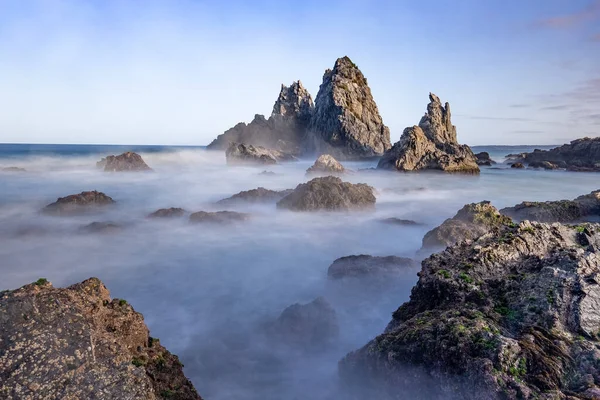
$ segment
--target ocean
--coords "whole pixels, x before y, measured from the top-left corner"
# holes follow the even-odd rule
[[[489,200],[500,209],[527,200],[536,201],[570,199],[598,189],[598,174],[561,171],[515,170],[502,163],[504,155],[553,146],[476,146],[474,152],[487,151],[500,164],[482,169],[480,176],[465,176],[436,173],[401,173],[371,170],[375,161],[343,163],[355,171],[344,180],[371,184],[377,191],[377,208],[371,212],[341,213],[297,213],[275,209],[275,204],[251,204],[220,208],[215,201],[258,186],[276,190],[288,189],[308,180],[304,171],[315,161],[311,159],[267,167],[227,167],[224,152],[212,152],[199,147],[0,144],[0,289],[14,289],[44,276],[57,287],[70,285],[96,275],[108,286],[113,297],[124,298],[143,314],[152,334],[185,363],[185,372],[203,397],[211,400],[261,399],[340,399],[337,384],[337,361],[350,351],[358,348],[383,331],[394,310],[409,298],[411,287],[416,283],[418,268],[409,269],[392,284],[381,288],[347,288],[327,280],[327,268],[336,258],[353,254],[394,255],[420,259],[427,255],[418,251],[425,233],[456,213],[466,203]],[[325,351],[314,353],[295,350],[272,342],[264,334],[264,328],[291,304],[308,302],[323,295],[335,308],[341,330],[339,341]],[[117,205],[98,214],[72,217],[55,217],[39,214],[39,210],[59,197],[88,190],[100,190],[115,199]],[[228,209],[252,213],[252,218],[242,224],[223,226],[190,225],[186,219],[163,221],[148,220],[147,214],[164,207],[181,207],[190,212]],[[105,173],[94,166],[101,157],[129,150],[138,152],[155,171],[151,173]],[[113,234],[83,234],[78,228],[93,221],[111,221],[124,225],[124,230]],[[416,226],[395,226],[380,222],[389,216],[417,221]],[[26,172],[1,171],[5,167],[25,168]],[[273,171],[275,175],[259,174],[264,170]]]

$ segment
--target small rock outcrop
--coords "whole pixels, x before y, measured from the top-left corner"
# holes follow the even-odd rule
[[[513,207],[504,208],[500,212],[518,221],[527,220],[542,222],[574,222],[583,221],[587,219],[597,219],[600,215],[600,191],[595,191],[586,195],[580,196],[573,200],[565,200],[541,202],[523,202]]]
[[[541,167],[547,169],[566,169],[571,171],[594,172],[600,171],[600,137],[596,138],[584,138],[574,140],[569,143],[550,150],[543,150],[537,149],[530,153],[512,154],[507,156],[510,160],[521,163],[527,164],[531,167]]]
[[[357,158],[379,156],[391,147],[389,129],[384,124],[370,90],[365,77],[355,64],[347,57],[342,57],[337,60],[332,70],[326,70],[316,98],[314,113],[311,120],[305,145],[308,152],[327,153],[332,155],[339,159]]]
[[[345,172],[346,170],[341,163],[339,163],[332,155],[324,154],[319,157],[311,167],[307,169],[306,173],[310,175],[311,174],[340,174]]]
[[[434,247],[450,246],[466,239],[475,239],[492,230],[512,225],[512,220],[508,217],[503,215],[488,201],[484,201],[479,203],[473,203],[465,205],[455,216],[446,220],[439,226],[428,232],[423,239],[423,248]]]
[[[388,256],[384,257],[365,255],[353,255],[339,258],[334,261],[328,269],[328,277],[332,279],[351,278],[376,277],[384,277],[400,273],[408,268],[415,265],[414,261],[408,258],[393,256]]]
[[[150,171],[152,170],[145,162],[139,154],[132,152],[126,152],[118,156],[110,155],[97,162],[97,167],[103,169],[108,172],[116,172],[139,171]]]
[[[50,204],[41,210],[46,214],[59,216],[76,215],[92,211],[96,211],[101,208],[116,203],[112,198],[101,192],[95,191],[86,191],[79,194],[75,194],[64,197],[58,198],[56,202]]]
[[[281,161],[293,161],[298,160],[294,156],[275,150],[269,149],[259,146],[248,145],[241,143],[231,143],[226,152],[226,156],[227,164],[232,165],[265,165],[276,164]]]
[[[186,212],[183,208],[178,208],[172,207],[170,208],[165,208],[159,209],[152,213],[148,215],[148,218],[176,218],[184,216]]]
[[[241,213],[230,211],[224,211],[210,212],[200,211],[191,214],[189,218],[190,222],[195,223],[229,224],[229,223],[245,221],[249,219],[250,215],[245,213]]]
[[[405,129],[399,141],[389,150],[383,156],[379,162],[377,168],[384,169],[393,169],[401,171],[430,170],[438,170],[449,172],[475,174],[480,173],[476,157],[468,146],[458,144],[456,131],[456,127],[452,125],[450,107],[448,102],[443,106],[437,96],[431,93],[429,94],[430,102],[427,108],[427,112],[422,118],[418,126],[409,127]]]
[[[481,152],[476,154],[475,154],[477,165],[482,166],[490,166],[494,164],[496,164],[496,162],[490,158],[490,156],[488,152]]]
[[[512,168],[517,169],[522,169],[526,167],[521,163],[519,162],[515,162],[517,163],[513,163],[509,166]]]
[[[335,311],[325,298],[320,297],[307,304],[294,304],[286,308],[275,322],[270,327],[269,332],[278,339],[287,344],[310,350],[325,349],[337,339],[339,335],[339,328]]]
[[[384,223],[392,225],[407,226],[416,226],[423,225],[413,220],[401,219],[402,218],[393,217],[389,217],[391,218],[387,218],[380,220],[383,224]]]
[[[292,192],[292,190],[274,191],[259,186],[258,188],[240,192],[230,197],[218,201],[216,204],[227,205],[246,202],[247,203],[261,203],[276,202]]]
[[[90,399],[95,398],[118,399],[157,399],[169,398],[185,400],[201,400],[191,382],[185,377],[179,359],[163,347],[158,340],[150,337],[142,315],[136,312],[125,300],[111,299],[109,292],[100,280],[93,278],[64,289],[54,288],[45,278],[16,290],[0,292],[0,392],[0,399]]]
[[[111,234],[120,232],[124,229],[122,225],[111,222],[100,222],[96,221],[81,227],[79,231],[86,233],[92,233]]]
[[[412,290],[410,300],[398,308],[384,332],[361,349],[346,356],[339,364],[340,377],[345,384],[371,388],[378,394],[362,398],[396,399],[399,392],[403,398],[470,400],[531,399],[595,399],[600,397],[600,343],[598,335],[600,328],[600,286],[597,278],[600,274],[600,224],[586,224],[580,229],[557,224],[532,223],[525,221],[520,225],[489,233],[470,243],[461,243],[423,261],[418,283]]]
[[[311,211],[324,210],[337,211],[367,209],[371,209],[375,206],[376,199],[373,193],[373,188],[366,184],[355,184],[344,182],[338,177],[330,176],[315,178],[306,183],[298,185],[293,191],[277,203],[277,208],[288,209],[294,211]]]
[[[267,119],[262,115],[257,114],[250,124],[240,123],[228,130],[208,145],[207,149],[222,150],[227,149],[231,143],[244,143],[248,145],[259,146],[280,151],[286,153],[298,155],[301,151],[303,138],[314,109],[314,105],[311,96],[299,80],[288,87],[282,84],[279,96],[274,105],[271,116]]]

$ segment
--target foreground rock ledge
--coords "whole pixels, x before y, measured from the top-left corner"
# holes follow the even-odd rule
[[[384,333],[340,362],[340,375],[347,384],[373,388],[379,399],[398,398],[396,393],[403,393],[403,398],[428,399],[600,399],[600,341],[600,312],[598,306],[600,299],[600,224],[587,224],[576,226],[525,222],[519,225],[492,232],[470,242],[463,242],[423,261],[419,281],[412,291],[410,301],[398,308]]]
[[[162,399],[201,400],[191,382],[183,375],[182,366],[177,357],[169,352],[155,339],[150,337],[142,315],[138,313],[124,300],[110,298],[109,292],[102,282],[95,277],[64,289],[54,288],[45,278],[16,290],[0,292],[0,399],[91,399],[95,398],[116,399]]]

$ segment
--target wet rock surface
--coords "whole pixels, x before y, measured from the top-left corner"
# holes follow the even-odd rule
[[[75,194],[64,197],[58,198],[57,201],[46,206],[42,211],[45,214],[59,216],[77,215],[101,209],[103,207],[114,204],[115,202],[112,198],[101,192],[95,191],[86,191],[79,194]]]
[[[496,164],[496,162],[490,158],[490,156],[488,152],[481,152],[476,154],[475,155],[475,156],[477,160],[477,165],[482,166],[490,166],[494,164]]]
[[[101,168],[105,171],[110,172],[143,171],[150,171],[152,170],[145,162],[139,154],[132,152],[126,152],[117,156],[113,155],[108,156],[97,162],[97,167]]]
[[[381,256],[359,255],[352,255],[339,258],[332,263],[328,269],[328,278],[333,279],[370,277],[384,277],[397,274],[404,271],[408,267],[413,267],[415,264],[413,260],[408,258],[393,256],[379,257]]]
[[[456,127],[452,125],[450,107],[448,102],[443,106],[437,96],[431,93],[429,94],[430,102],[427,107],[427,111],[417,126],[409,127],[405,129],[399,141],[389,150],[384,154],[378,164],[377,169],[390,169],[402,171],[429,170],[439,170],[447,172],[454,172],[474,174],[479,173],[477,159],[469,147],[458,143],[456,133]]]
[[[310,123],[308,136],[305,145],[308,152],[325,153],[330,154],[339,159],[370,157],[381,155],[391,147],[389,129],[384,124],[372,95],[366,79],[357,66],[347,57],[343,57],[337,60],[332,70],[326,70],[315,101],[315,109]]]
[[[373,188],[366,184],[355,184],[344,182],[338,177],[329,176],[325,177],[315,178],[306,183],[298,185],[292,192],[277,203],[277,207],[297,211],[315,211],[319,210],[340,211],[367,209],[371,209],[375,206],[376,199],[373,193]]]
[[[292,189],[288,190],[276,191],[267,189],[259,186],[258,188],[240,192],[230,197],[218,201],[217,204],[228,205],[239,203],[261,203],[276,202],[292,192]]]
[[[526,167],[522,164],[523,163],[518,162],[510,164],[510,167],[514,169],[522,169]]]
[[[423,239],[423,248],[432,248],[453,245],[465,239],[474,239],[492,230],[496,230],[508,225],[513,225],[512,220],[508,217],[501,214],[489,201],[485,201],[478,203],[473,203],[466,205],[453,217],[445,221],[439,226],[428,232]]]
[[[586,195],[580,196],[573,200],[565,200],[541,202],[523,202],[513,207],[508,207],[501,210],[501,213],[517,220],[531,220],[541,222],[575,222],[600,217],[600,191],[595,191]]]
[[[463,242],[424,260],[417,285],[413,288],[410,300],[398,308],[385,331],[361,349],[346,356],[339,364],[340,375],[347,386],[369,387],[381,399],[397,399],[400,392],[404,398],[423,399],[590,399],[598,397],[600,380],[600,356],[598,336],[600,329],[600,288],[597,277],[600,273],[600,224],[590,224],[578,227],[526,222],[514,227],[505,227],[469,242]]]
[[[250,219],[250,214],[236,212],[230,211],[224,211],[210,212],[200,211],[191,214],[189,218],[190,222],[195,223],[225,224],[244,221]]]
[[[571,171],[594,172],[600,171],[600,138],[590,138],[586,137],[572,141],[568,144],[563,145],[550,150],[543,150],[537,149],[530,153],[525,153],[509,155],[508,157],[517,162],[527,164],[531,167],[542,167],[548,169],[554,169],[563,168]]]
[[[165,208],[159,209],[148,215],[148,218],[178,218],[184,216],[186,212],[183,208],[178,208],[173,207],[169,208]]]
[[[16,290],[0,292],[0,399],[90,399],[95,398],[118,399],[158,399],[169,398],[185,400],[199,400],[200,396],[183,373],[182,366],[177,357],[166,350],[157,339],[152,339],[142,317],[124,300],[112,299],[106,287],[95,277],[63,289],[54,288],[45,278]]]
[[[338,162],[335,158],[327,154],[319,156],[315,162],[311,167],[306,170],[307,174],[340,174],[345,172],[346,170],[341,163]]]
[[[297,159],[293,156],[276,150],[269,149],[259,146],[248,145],[241,143],[231,143],[226,152],[226,156],[227,164],[234,165],[267,165],[276,164],[281,161],[294,161]]]

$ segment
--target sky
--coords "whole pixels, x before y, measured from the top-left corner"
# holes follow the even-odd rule
[[[231,1],[169,0],[0,0],[0,143],[64,143],[204,145],[238,122],[250,122],[255,114],[269,115],[282,85],[300,79],[315,99],[325,69],[332,68],[337,58],[348,55],[365,74],[385,124],[390,127],[392,143],[398,140],[404,128],[416,124],[426,109],[429,91],[450,103],[460,142],[471,145],[494,144],[561,144],[582,136],[600,136],[600,0],[377,0]]]

